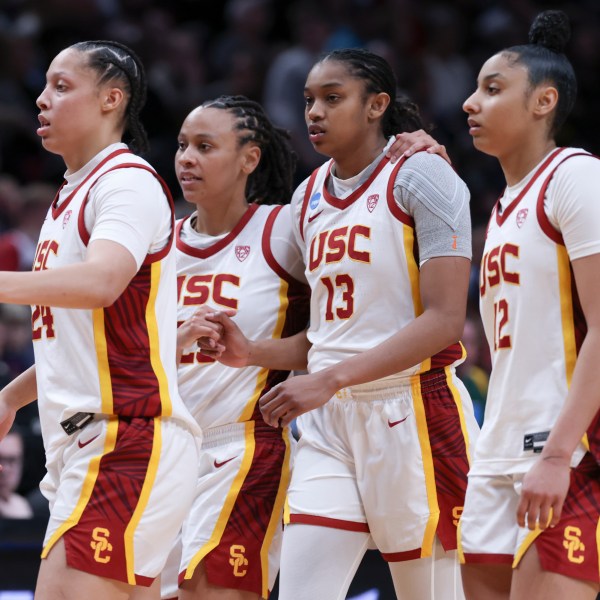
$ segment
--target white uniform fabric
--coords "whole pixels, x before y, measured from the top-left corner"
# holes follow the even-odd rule
[[[460,430],[448,432],[448,438],[464,439],[467,454],[479,431],[473,415],[468,392],[450,367],[428,382],[419,382],[417,377],[396,380],[396,385],[381,381],[342,389],[326,404],[299,417],[298,424],[301,436],[288,495],[286,522],[322,525],[354,531],[370,532],[376,546],[388,561],[402,561],[430,555],[436,531],[448,532],[449,514],[458,520],[462,506],[468,463],[461,469],[459,443],[455,447],[455,453],[446,456],[452,466],[445,476],[464,480],[464,486],[447,482],[452,495],[444,499],[441,489],[435,494],[440,481],[437,475],[440,465],[434,437],[427,427],[436,412],[427,394],[436,389],[445,390],[448,385],[453,396],[443,398],[456,406],[447,418],[457,411],[461,414],[452,425]],[[442,540],[450,546],[455,542],[453,532]],[[403,457],[395,461],[389,457]]]
[[[502,475],[482,476],[469,474],[469,481],[464,509],[459,526],[459,554],[463,563],[466,555],[470,555],[468,563],[472,561],[471,556],[476,555],[480,557],[487,555],[494,557],[490,562],[498,562],[510,565],[522,544],[531,533],[528,528],[518,526],[515,516],[519,502],[524,473]]]
[[[386,158],[379,158],[364,172],[369,175],[343,199],[334,196],[330,189],[332,161],[325,163],[293,194],[292,205],[296,237],[303,251],[306,267],[306,276],[311,288],[311,319],[308,337],[312,345],[309,355],[308,372],[318,371],[379,344],[412,321],[422,312],[419,289],[418,235],[412,217],[398,206],[394,187],[405,160],[392,165]],[[460,361],[463,355],[459,343],[420,364],[405,370],[406,376]],[[438,217],[446,232],[445,252],[438,251],[435,256],[470,256],[470,236],[467,250],[458,244],[454,230]],[[461,180],[452,172],[455,180]]]
[[[70,176],[49,210],[41,231],[33,270],[49,269],[84,261],[88,243],[96,239],[110,239],[126,247],[142,267],[120,299],[120,308],[127,314],[116,315],[117,306],[93,310],[33,307],[32,322],[40,417],[47,459],[50,464],[67,437],[60,423],[78,412],[135,416],[173,416],[199,431],[177,393],[175,356],[176,340],[176,294],[175,255],[169,240],[172,213],[160,183],[148,163],[128,151],[126,146],[118,144],[106,148],[79,171]],[[131,396],[133,383],[140,385],[141,377],[148,387]],[[123,207],[116,209],[124,179],[128,181],[123,197]],[[134,298],[147,303],[140,309],[131,304]],[[137,167],[107,171],[125,164],[133,164]],[[137,234],[132,233],[131,223],[135,224]]]
[[[298,273],[299,255],[288,228],[287,244],[278,243],[278,258],[271,249],[271,238],[274,224],[283,216],[289,221],[289,206],[266,206],[250,205],[244,217],[229,234],[210,246],[202,247],[196,241],[199,237],[192,225],[193,217],[178,221],[177,228],[178,312],[179,323],[191,317],[201,305],[206,304],[217,309],[228,308],[237,310],[234,320],[250,339],[277,338],[301,331],[307,323],[306,286],[290,274],[291,269]],[[186,405],[202,428],[206,429],[261,417],[256,402],[266,388],[287,377],[287,373],[274,372],[258,367],[240,369],[228,367],[201,355],[197,348],[184,349],[179,368],[179,388]],[[279,240],[285,239],[284,235],[279,234]]]
[[[520,183],[507,190],[492,214],[488,228],[480,277],[481,313],[492,358],[492,369],[482,430],[476,449],[471,473],[479,475],[523,473],[529,470],[541,450],[566,398],[579,347],[586,328],[572,279],[570,260],[600,252],[600,204],[597,200],[597,191],[600,184],[600,162],[583,150],[565,148],[555,150]],[[586,450],[581,444],[573,456],[572,466],[576,466]],[[543,187],[552,175],[542,199]]]

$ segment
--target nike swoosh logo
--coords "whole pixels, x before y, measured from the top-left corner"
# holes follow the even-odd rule
[[[87,441],[82,443],[79,439],[78,442],[78,444],[79,448],[83,448],[92,442],[99,437],[100,434],[98,434]]]
[[[219,468],[231,461],[237,457],[233,457],[229,459],[222,462],[218,462],[215,458],[214,463],[215,468]]]
[[[407,420],[408,416],[405,417],[397,421],[393,421],[388,420],[388,426],[391,428]]]
[[[321,211],[308,217],[308,223],[312,222],[315,219],[324,211],[322,209]]]

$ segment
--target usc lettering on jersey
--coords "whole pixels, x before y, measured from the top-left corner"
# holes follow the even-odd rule
[[[206,304],[217,309],[236,309],[235,322],[250,339],[287,337],[303,330],[308,322],[308,287],[289,276],[285,265],[278,264],[271,250],[271,234],[275,220],[280,211],[290,209],[282,206],[260,206],[252,204],[235,228],[223,238],[206,248],[194,246],[194,231],[189,217],[177,223],[178,311],[178,321],[181,322],[192,316],[199,306]],[[195,348],[189,348],[183,353],[179,369],[179,385],[181,394],[187,406],[203,429],[236,422],[262,419],[257,403],[260,396],[289,375],[289,371],[277,371],[254,367],[240,369],[227,367],[203,355]]]
[[[579,349],[587,329],[577,295],[570,261],[562,237],[551,224],[544,209],[548,186],[557,168],[565,160],[587,153],[572,148],[559,148],[547,157],[515,199],[501,210],[499,201],[494,208],[488,227],[480,274],[480,306],[483,323],[492,358],[492,373],[488,392],[484,422],[477,446],[472,472],[476,474],[506,474],[527,470],[542,448],[566,398]],[[573,466],[578,463],[586,449],[582,444],[573,457]]]
[[[393,188],[397,173],[405,161],[393,165],[384,157],[365,182],[345,199],[338,199],[328,192],[327,181],[330,175],[332,160],[314,171],[308,183],[301,210],[300,225],[307,276],[311,289],[311,319],[309,336],[312,346],[309,356],[309,371],[315,372],[376,346],[412,321],[423,312],[420,296],[418,251],[413,219],[399,208],[393,194]],[[463,347],[457,342],[431,358],[403,372],[400,376],[408,376],[455,363],[463,358]]]

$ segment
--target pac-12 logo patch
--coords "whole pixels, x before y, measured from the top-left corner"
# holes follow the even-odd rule
[[[367,207],[369,211],[369,212],[373,212],[377,204],[379,199],[379,195],[378,194],[374,194],[367,197]]]
[[[72,211],[71,210],[67,210],[69,211],[66,211],[63,217],[63,221],[62,223],[63,229],[67,226],[68,222],[69,222],[72,215]]]
[[[521,228],[525,221],[527,217],[528,213],[528,209],[524,207],[524,209],[519,210],[516,215],[516,223],[519,228]]]
[[[311,197],[309,203],[310,208],[314,210],[319,204],[321,197],[321,196],[320,192],[315,192]]]
[[[239,245],[235,247],[235,252],[237,259],[241,262],[243,262],[248,256],[250,252],[250,246],[239,246]]]

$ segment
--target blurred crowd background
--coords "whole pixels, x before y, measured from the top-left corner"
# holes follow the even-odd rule
[[[600,1],[542,2],[530,0],[456,0],[449,2],[417,0],[0,0],[0,270],[30,270],[39,228],[65,170],[61,159],[44,151],[35,133],[38,122],[35,101],[45,82],[45,69],[58,51],[74,42],[89,39],[115,39],[135,48],[146,66],[149,84],[148,103],[142,115],[152,143],[148,158],[170,185],[181,215],[187,210],[174,177],[173,164],[178,129],[188,111],[205,100],[223,94],[243,94],[262,103],[273,121],[289,130],[300,159],[297,175],[298,184],[323,159],[312,150],[305,132],[302,90],[307,73],[321,53],[340,47],[365,47],[384,56],[393,65],[402,91],[418,103],[433,136],[446,145],[454,165],[471,190],[474,260],[468,319],[463,339],[470,356],[460,370],[476,402],[478,417],[482,418],[490,359],[477,314],[478,267],[487,217],[503,186],[503,178],[495,160],[473,150],[461,104],[474,88],[478,70],[486,59],[501,48],[526,41],[530,21],[542,8],[563,8],[571,18],[573,33],[568,53],[578,76],[579,92],[577,104],[558,142],[582,147],[600,155],[600,127],[596,88],[600,71]],[[29,307],[0,305],[0,388],[33,363]],[[36,489],[45,467],[35,404],[21,412],[18,422],[25,441],[25,458],[19,493],[29,498],[35,512],[45,510]]]

